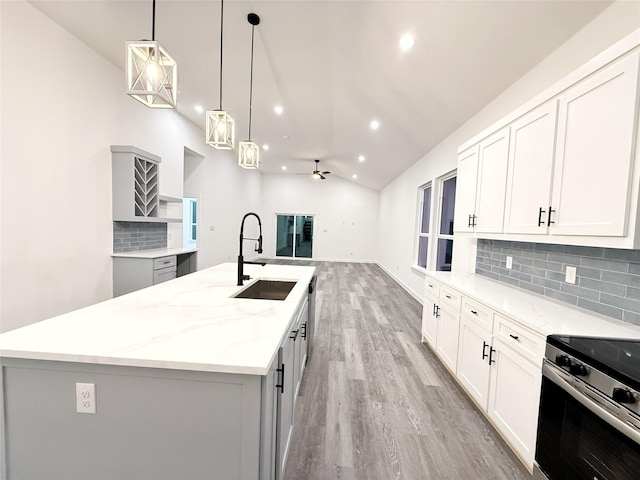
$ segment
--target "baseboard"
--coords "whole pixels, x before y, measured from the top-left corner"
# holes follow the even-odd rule
[[[374,262],[386,273],[408,293],[414,298],[421,304],[424,302],[422,297],[408,287],[406,284],[390,271],[378,262]]]

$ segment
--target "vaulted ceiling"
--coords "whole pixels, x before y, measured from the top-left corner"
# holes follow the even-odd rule
[[[268,144],[270,149],[262,153],[262,171],[293,174],[313,171],[313,159],[321,159],[320,168],[375,189],[384,187],[608,6],[611,1],[329,1],[227,0],[224,5],[223,107],[236,119],[237,140],[246,139],[248,128],[251,25],[247,21],[247,13],[256,12],[262,19],[256,30],[252,127],[251,138],[260,145]],[[158,0],[156,7],[156,38],[177,61],[179,70],[178,111],[204,130],[205,116],[195,111],[195,104],[211,110],[219,107],[220,2],[216,0]],[[124,71],[126,40],[151,39],[152,0],[101,0],[50,0],[29,2]],[[399,38],[409,31],[417,40],[413,49],[404,52],[399,49]],[[373,118],[380,122],[379,130],[373,131],[368,125]],[[281,116],[273,112],[276,104],[285,108]]]

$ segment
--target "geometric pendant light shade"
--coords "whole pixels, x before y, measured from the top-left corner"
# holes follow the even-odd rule
[[[246,141],[239,142],[238,163],[240,167],[248,169],[255,169],[259,168],[260,162],[259,154],[260,152],[258,145],[254,142],[251,141],[251,125],[252,103],[253,66],[254,46],[254,27],[260,23],[260,17],[254,13],[250,13],[247,18],[249,23],[252,25],[251,50],[250,88],[249,107],[249,121],[248,140]]]
[[[147,106],[153,108],[175,108],[177,103],[177,64],[157,41],[128,41],[127,46],[127,94],[138,100]]]
[[[219,110],[206,111],[206,143],[216,149],[227,150],[233,150],[235,139],[235,123],[230,114],[222,109],[223,53],[223,28],[224,0],[221,0],[220,25],[220,55],[219,98]]]
[[[153,0],[152,25],[152,40],[128,41],[126,45],[127,52],[126,65],[127,94],[149,107],[154,108],[176,108],[177,100],[177,64],[169,54],[155,39],[155,0]]]

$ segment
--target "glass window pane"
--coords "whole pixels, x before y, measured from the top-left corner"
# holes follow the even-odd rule
[[[295,253],[295,257],[308,258],[312,257],[313,227],[313,216],[296,216],[296,230]]]
[[[195,241],[196,239],[196,233],[197,229],[196,225],[192,225],[192,234],[191,239]]]
[[[456,183],[456,176],[443,182],[443,193],[441,217],[440,234],[453,235],[453,225],[455,201]]]
[[[277,215],[277,228],[276,251],[276,256],[283,256],[292,257],[293,255],[294,222],[294,216],[286,215]]]
[[[428,254],[428,237],[420,236],[419,239],[418,265],[426,269],[427,258]]]
[[[196,217],[196,213],[197,209],[196,206],[197,206],[196,201],[192,201],[191,205],[192,213],[192,223],[197,223]]]
[[[453,240],[449,239],[438,239],[437,254],[437,260],[436,271],[451,271],[451,265],[453,245]]]
[[[422,218],[422,222],[421,233],[429,233],[430,223],[431,199],[431,187],[428,187],[423,190],[423,199]]]

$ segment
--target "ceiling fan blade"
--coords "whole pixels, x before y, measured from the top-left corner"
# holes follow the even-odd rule
[[[331,172],[329,171],[325,171],[323,172],[320,173],[324,175],[328,174],[331,174]]]
[[[324,175],[320,174],[318,175],[320,175],[320,179],[325,180],[326,178]]]

